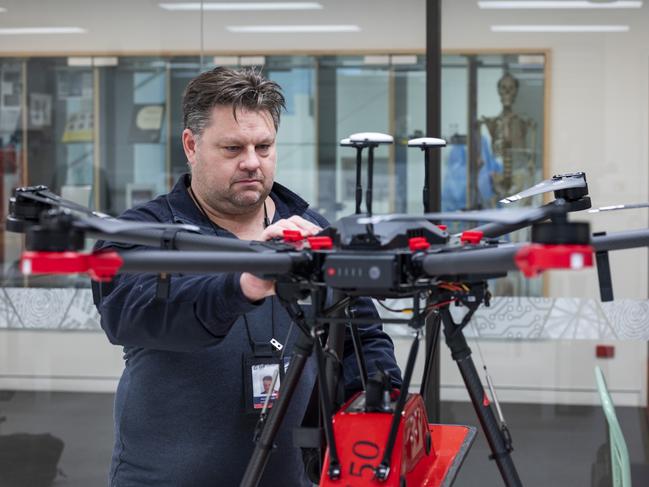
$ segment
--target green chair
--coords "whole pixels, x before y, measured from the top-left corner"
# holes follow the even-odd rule
[[[627,446],[615,412],[615,408],[606,384],[604,376],[600,367],[596,365],[595,372],[597,385],[604,413],[607,421],[609,437],[611,474],[613,487],[631,487],[631,470],[629,456]]]

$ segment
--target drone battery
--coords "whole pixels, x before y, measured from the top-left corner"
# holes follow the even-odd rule
[[[395,255],[382,255],[375,253],[371,254],[338,255],[332,254],[328,255],[324,267],[324,279],[328,286],[339,289],[371,289],[393,287],[398,284],[395,259]]]

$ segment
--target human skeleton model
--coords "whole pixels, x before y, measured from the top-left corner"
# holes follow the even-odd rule
[[[498,92],[503,108],[502,112],[494,117],[481,117],[478,123],[487,126],[491,139],[491,146],[494,156],[502,160],[503,168],[502,173],[492,173],[491,176],[494,193],[494,203],[509,194],[520,191],[532,184],[535,179],[535,168],[536,122],[530,118],[519,115],[512,110],[518,91],[519,83],[517,79],[509,73],[505,73],[498,82]]]

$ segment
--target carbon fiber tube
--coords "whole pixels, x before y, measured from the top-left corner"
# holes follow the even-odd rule
[[[632,230],[610,233],[603,236],[592,236],[592,244],[596,251],[608,251],[621,250],[649,246],[649,229],[642,229],[638,230]]]
[[[274,440],[286,414],[293,395],[298,384],[307,361],[312,351],[313,341],[309,336],[299,333],[293,355],[280,388],[280,394],[270,411],[269,416],[247,466],[240,487],[256,487],[260,481],[271,452],[274,447]]]
[[[292,271],[301,264],[307,262],[308,257],[298,253],[263,253],[255,254],[236,252],[212,252],[190,251],[185,252],[157,250],[153,251],[133,251],[121,252],[120,257],[124,260],[119,272],[135,273],[137,272],[202,274],[220,272],[252,272],[258,274],[285,274]]]
[[[467,248],[452,252],[443,252],[436,254],[430,254],[422,257],[421,262],[424,272],[430,276],[468,274],[496,274],[518,269],[514,260],[516,254],[524,244],[509,244],[511,245],[480,249]]]
[[[488,400],[471,356],[471,352],[461,329],[454,323],[448,307],[440,309],[440,316],[443,323],[446,342],[463,378],[465,385],[489,446],[502,478],[507,487],[521,487],[522,484],[510,454],[510,451]]]
[[[179,231],[174,238],[175,247],[179,250],[198,251],[227,251],[254,252],[258,250],[250,241],[245,241],[232,238],[220,237],[205,235],[184,231]],[[94,230],[85,230],[86,237],[109,241],[160,248],[161,244],[161,240],[166,230],[148,229],[136,229],[118,232],[120,234],[110,234]]]
[[[551,203],[538,208],[535,213],[538,215],[525,219],[519,222],[515,223],[492,222],[481,225],[471,229],[475,231],[482,231],[485,238],[495,238],[506,235],[514,231],[529,227],[534,223],[543,221],[549,218],[556,211],[556,207]]]
[[[495,457],[497,465],[506,486],[523,486],[511,457],[507,451],[500,428],[489,403],[484,400],[486,396],[472,358],[469,356],[464,359],[460,359],[456,361],[475,410],[492,453]]]

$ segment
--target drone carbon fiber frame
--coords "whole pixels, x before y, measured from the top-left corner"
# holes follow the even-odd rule
[[[23,254],[21,268],[25,274],[89,272],[94,279],[108,280],[118,272],[201,273],[248,271],[275,279],[294,292],[283,295],[305,334],[297,347],[297,360],[292,361],[278,402],[264,421],[259,440],[241,485],[248,487],[257,485],[271,450],[274,436],[306,359],[313,349],[319,355],[321,343],[311,335],[325,323],[361,323],[353,317],[332,317],[332,307],[315,314],[311,322],[302,316],[294,298],[305,293],[322,293],[327,287],[338,291],[342,302],[350,296],[395,297],[413,297],[413,302],[425,293],[427,305],[441,317],[447,342],[459,367],[497,464],[506,485],[521,485],[510,455],[510,447],[491,410],[461,330],[480,303],[488,303],[485,279],[501,276],[511,271],[520,271],[529,277],[549,269],[576,269],[592,265],[594,254],[649,245],[649,228],[590,237],[588,242],[567,243],[563,237],[557,242],[506,244],[487,238],[480,230],[463,234],[457,242],[442,230],[430,228],[431,214],[414,221],[392,223],[382,222],[358,224],[358,220],[337,223],[319,239],[304,242],[286,234],[285,242],[255,243],[198,235],[185,228],[169,233],[169,228],[144,228],[85,215],[79,218],[67,212],[48,214],[37,225],[35,218],[16,217],[16,210],[10,218],[11,226],[28,230],[28,251]],[[173,250],[130,251],[126,249],[80,255],[71,243],[80,241],[79,235],[138,245],[159,246],[164,239],[171,240]],[[559,211],[546,205],[549,212],[538,214],[535,221],[490,223],[489,237],[550,218],[560,228],[565,222],[565,212],[577,209],[574,205]],[[330,413],[324,422],[329,446],[328,467],[323,473],[323,480],[335,483],[336,476],[344,475],[345,459],[337,459]],[[400,395],[393,415],[385,451],[392,452],[397,436],[401,434],[400,413],[408,408],[405,395]],[[375,470],[373,478],[354,485],[376,485],[377,477],[390,481],[390,468],[397,469],[393,459],[402,457],[398,447],[392,455],[385,456]],[[453,301],[461,302],[470,310],[462,324],[452,323],[447,305]],[[439,285],[449,281],[467,282],[467,290],[450,292]],[[59,200],[52,200],[51,207],[66,206]],[[41,195],[31,201],[46,206]],[[405,375],[408,379],[412,372],[408,365]],[[373,242],[379,241],[379,248],[372,248]],[[14,211],[20,206],[13,200]]]

